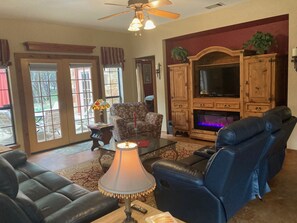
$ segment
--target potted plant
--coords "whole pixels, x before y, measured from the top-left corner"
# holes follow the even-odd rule
[[[175,60],[183,63],[187,61],[188,51],[185,49],[181,47],[176,47],[171,50],[171,55],[172,59],[174,59]]]
[[[243,44],[243,48],[246,49],[250,48],[255,49],[257,54],[263,54],[267,52],[273,45],[276,45],[276,40],[272,34],[258,31],[246,42]]]

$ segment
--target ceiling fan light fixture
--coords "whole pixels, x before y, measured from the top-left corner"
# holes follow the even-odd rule
[[[156,28],[156,27],[152,20],[150,19],[148,19],[145,24],[144,29],[146,30],[150,30]]]
[[[132,25],[132,23],[131,23],[128,29],[128,31],[136,32],[140,30],[140,28]]]
[[[139,28],[143,26],[140,20],[136,17],[134,17],[130,25],[131,26]]]

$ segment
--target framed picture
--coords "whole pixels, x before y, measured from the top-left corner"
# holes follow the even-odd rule
[[[144,84],[151,84],[152,80],[151,71],[151,64],[143,64],[143,80]]]

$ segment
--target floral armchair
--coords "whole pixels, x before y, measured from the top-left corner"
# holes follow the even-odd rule
[[[128,138],[132,137],[136,135],[135,126],[136,125],[138,135],[142,135],[151,136],[155,138],[160,138],[163,116],[164,115],[152,112],[148,112],[147,105],[143,102],[138,102],[134,103],[116,103],[111,106],[110,111],[110,122],[114,125],[113,134],[114,139],[118,141],[124,140]]]

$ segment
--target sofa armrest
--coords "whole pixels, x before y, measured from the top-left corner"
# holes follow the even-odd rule
[[[193,152],[195,153],[192,154],[208,159],[214,154],[217,152],[215,146],[209,147],[210,146],[207,146],[203,147]]]
[[[114,126],[113,130],[113,136],[115,140],[120,141],[126,138],[127,138],[126,131],[126,123],[125,119],[124,119],[119,116],[112,116],[111,114],[110,118],[111,124],[115,125]]]
[[[162,184],[163,187],[164,185],[165,180],[166,182],[171,185],[169,186],[176,189],[185,187],[194,186],[194,185],[199,187],[204,185],[204,181],[203,174],[199,171],[184,163],[178,162],[180,161],[166,160],[161,160],[156,162],[153,166],[153,173],[156,179],[158,184]]]
[[[14,168],[27,162],[27,157],[26,153],[20,150],[12,150],[14,151],[10,151],[2,154],[0,155],[7,160]]]
[[[45,220],[45,222],[50,223],[78,222],[82,223],[85,222],[90,222],[103,216],[113,211],[118,208],[118,200],[113,198],[107,197],[103,195],[98,191],[94,191],[87,194],[83,196],[72,202],[58,211],[48,216]]]

